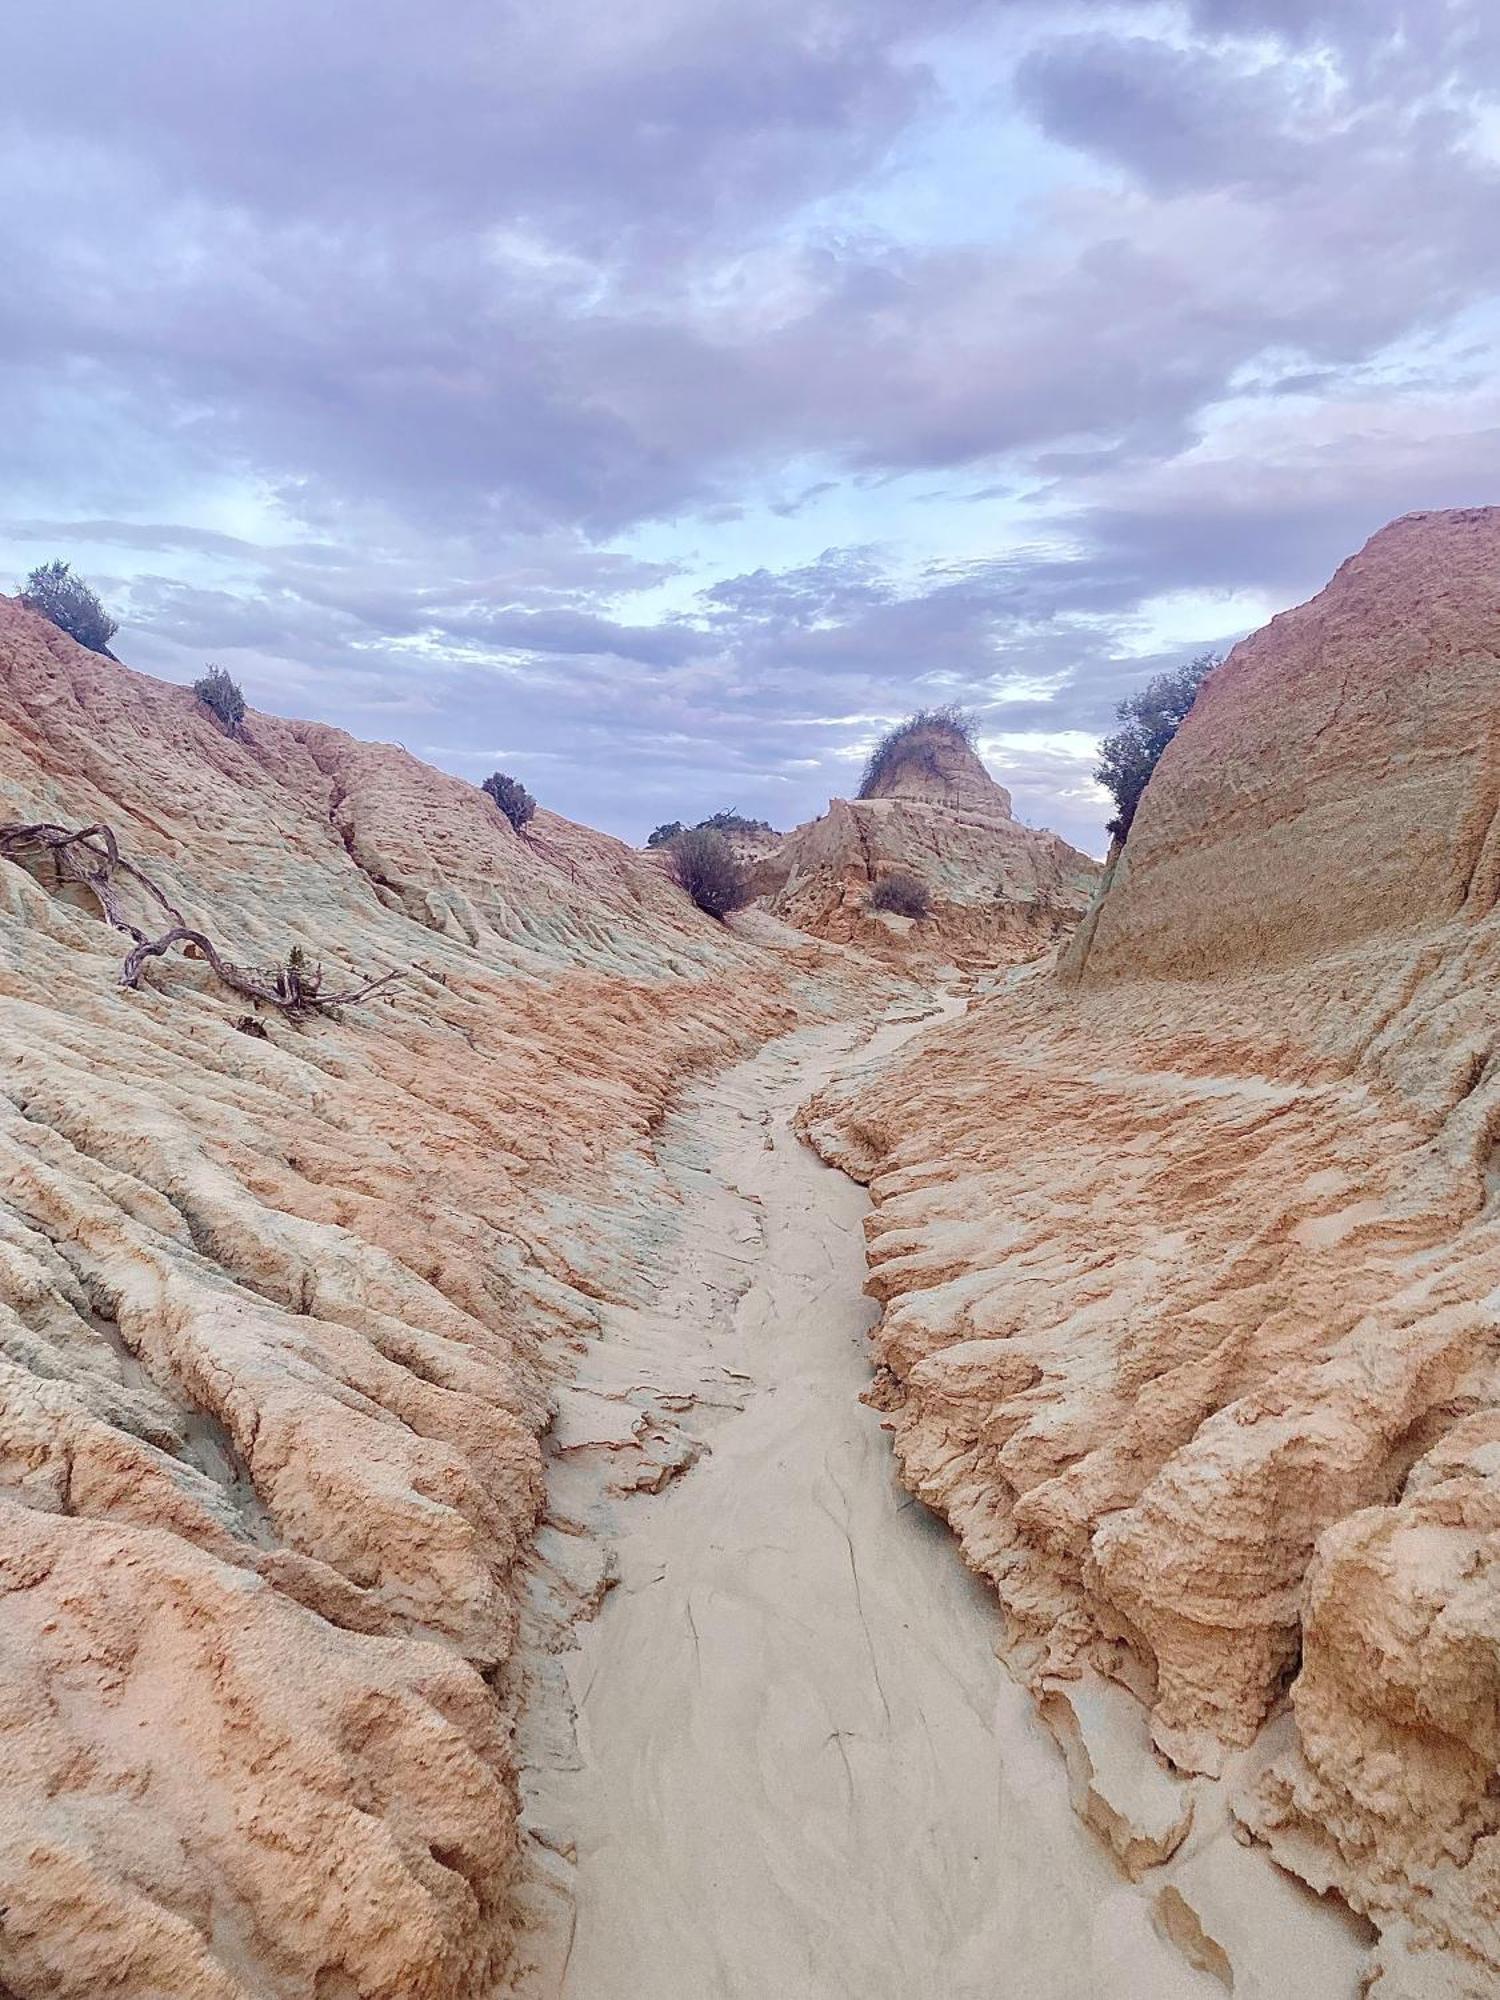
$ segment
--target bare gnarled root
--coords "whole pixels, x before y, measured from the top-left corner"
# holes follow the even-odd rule
[[[51,852],[61,880],[80,884],[94,895],[108,924],[133,940],[118,976],[122,988],[137,988],[147,959],[164,956],[176,943],[191,945],[207,962],[218,979],[240,996],[274,1007],[291,1017],[320,1013],[367,999],[407,976],[403,971],[389,972],[333,994],[322,993],[322,965],[308,962],[300,946],[293,946],[285,963],[263,970],[248,970],[223,957],[206,934],[188,925],[155,881],[122,856],[114,830],[102,823],[71,831],[59,825],[43,822],[0,824],[0,856],[12,859],[36,848]],[[154,939],[126,917],[114,882],[117,873],[137,883],[173,921],[170,929]]]

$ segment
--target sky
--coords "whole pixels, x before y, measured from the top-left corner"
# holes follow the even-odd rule
[[[1413,509],[1500,501],[1500,9],[1484,0],[1093,0],[130,0],[10,0],[0,158],[0,589],[46,558],[70,558],[120,619],[119,657],[175,681],[223,664],[258,709],[332,721],[474,779],[507,769],[549,806],[638,842],[653,825],[729,807],[789,827],[851,789],[873,738],[915,706],[961,702],[1020,816],[1100,853],[1109,805],[1090,774],[1117,700],[1154,671],[1233,640],[1314,591],[1384,521]]]

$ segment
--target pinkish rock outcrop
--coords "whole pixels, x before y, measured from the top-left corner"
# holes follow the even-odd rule
[[[1013,818],[1009,793],[994,781],[961,733],[950,725],[935,723],[911,732],[860,798],[831,800],[827,814],[790,832],[752,875],[752,888],[778,917],[819,937],[851,944],[895,962],[923,959],[972,969],[1015,963],[1035,956],[1068,935],[1086,910],[1100,866],[1052,832],[1032,829]],[[897,876],[914,878],[930,896],[931,915],[918,921],[872,909],[871,896],[880,880]]]
[[[40,619],[0,599],[0,823],[105,824],[185,919],[241,967],[323,960],[330,987],[401,969],[403,981],[338,1018],[259,1008],[178,947],[147,964],[137,991],[116,983],[127,941],[43,848],[0,857],[0,1645],[7,1659],[0,1733],[0,1989],[29,1999],[460,2000],[492,1992],[510,1957],[516,1819],[505,1668],[513,1643],[518,1566],[541,1504],[540,1431],[565,1351],[635,1270],[625,1246],[664,1197],[649,1138],[679,1080],[789,1025],[797,1009],[864,1004],[831,988],[826,949],[768,925],[724,930],[624,846],[541,811],[521,838],[481,794],[393,749],[254,713],[233,740],[189,694],[84,652]],[[166,920],[137,876],[118,878],[125,919],[155,937]]]
[[[1091,1687],[1133,1689],[1160,1753],[1190,1786],[1200,1823],[1229,1804],[1240,1828],[1315,1887],[1336,1889],[1380,1931],[1369,1973],[1379,1994],[1481,1997],[1500,1990],[1500,1424],[1500,1224],[1494,1158],[1500,1135],[1500,509],[1405,517],[1374,537],[1318,597],[1238,646],[1211,678],[1155,774],[1111,883],[1055,975],[1022,977],[861,1091],[824,1097],[808,1121],[823,1152],[869,1180],[881,1393],[906,1482],[948,1519],[1010,1613],[1018,1658],[1048,1701],[1088,1709]],[[1170,1799],[1133,1827],[1077,1740],[1069,1753],[1081,1804],[1136,1867],[1162,1867],[1162,1918],[1220,1975],[1234,1979],[1233,1918],[1194,1900],[1212,1872],[1184,1835]]]

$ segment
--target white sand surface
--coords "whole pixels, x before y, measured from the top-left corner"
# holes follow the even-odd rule
[[[861,1189],[817,1160],[790,1131],[793,1110],[850,1056],[856,1038],[843,1027],[798,1033],[695,1092],[662,1135],[660,1150],[685,1198],[651,1311],[611,1313],[605,1339],[585,1357],[571,1423],[581,1443],[554,1456],[554,1508],[570,1527],[601,1524],[615,1544],[619,1578],[563,1663],[577,1712],[576,1749],[557,1749],[529,1777],[529,1817],[553,1847],[576,1848],[570,1933],[541,1946],[541,1991],[576,2000],[924,2000],[1091,2000],[1202,2000],[1225,1990],[1156,1932],[1148,1887],[1129,1884],[1070,1808],[1063,1762],[1026,1696],[995,1658],[1000,1615],[939,1522],[898,1487],[880,1417],[857,1401],[869,1380]],[[589,1399],[621,1399],[661,1419],[662,1399],[698,1398],[684,1426],[704,1447],[695,1464],[656,1493],[602,1500],[608,1452],[590,1448]],[[868,1054],[878,1056],[915,1030],[910,1018],[882,1028]]]

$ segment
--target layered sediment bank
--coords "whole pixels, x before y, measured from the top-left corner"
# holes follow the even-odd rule
[[[1500,513],[1407,518],[1219,668],[1155,773],[1123,853],[1061,962],[999,967],[953,1021],[927,1020],[908,952],[879,962],[793,903],[709,923],[649,859],[547,812],[520,836],[480,793],[392,748],[253,713],[229,736],[187,691],[129,673],[0,600],[0,1640],[7,1662],[0,1734],[0,1987],[23,2000],[457,2000],[751,1994],[1291,1995],[1483,2000],[1500,1986],[1500,1511],[1498,971],[1500,967]],[[899,789],[867,804],[896,845],[811,859],[802,886],[866,921],[869,883],[919,835],[972,887],[971,835],[1014,864],[977,925],[934,934],[1014,958],[1050,937],[1071,859],[985,807],[971,772],[950,806]],[[380,982],[347,1007],[284,1006],[324,966],[323,995]]]
[[[825,1156],[868,1181],[882,1387],[904,1480],[948,1520],[1010,1617],[1013,1658],[1086,1759],[1098,1700],[1127,1701],[1176,1785],[1317,1889],[1334,1888],[1380,1930],[1369,1973],[1379,1994],[1479,1997],[1500,1990],[1500,1586],[1497,1141],[1500,846],[1500,509],[1407,517],[1383,531],[1313,600],[1244,642],[1212,676],[1156,772],[1109,884],[1055,976],[1021,974],[868,1087],[827,1093],[806,1124]],[[1135,1839],[1127,1809],[1113,1837]]]

